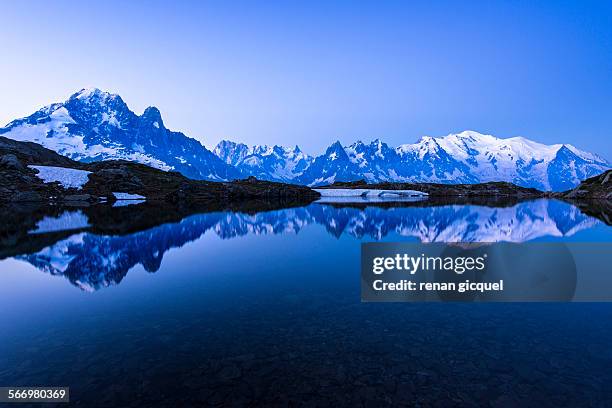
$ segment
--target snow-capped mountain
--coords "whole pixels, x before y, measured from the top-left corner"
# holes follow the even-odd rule
[[[503,139],[470,131],[439,138],[423,137],[417,143],[401,145],[394,149],[377,139],[368,145],[358,141],[344,148],[338,141],[331,145],[323,155],[317,157],[309,167],[294,181],[313,186],[322,185],[340,181],[364,179],[370,182],[386,182],[480,183],[494,181],[506,181],[525,187],[532,187],[544,190],[563,191],[573,188],[583,180],[606,171],[612,167],[610,163],[598,155],[582,151],[571,145],[565,144],[545,145],[520,137]]]
[[[82,90],[72,95],[67,101],[47,106],[27,117],[15,120],[0,130],[0,135],[16,140],[34,142],[78,161],[91,161],[113,159],[122,159],[139,162],[161,169],[178,171],[190,178],[216,180],[236,179],[239,175],[235,168],[226,164],[208,150],[197,140],[187,137],[183,133],[170,131],[165,127],[159,111],[156,107],[148,107],[140,117],[130,110],[120,96],[93,88]]]
[[[226,163],[235,167],[245,176],[253,176],[263,180],[291,182],[295,180],[312,163],[313,158],[301,151],[299,147],[289,148],[276,145],[274,146],[258,145],[250,147],[244,144],[223,140],[215,148],[213,152]]]
[[[597,155],[582,151],[571,145],[563,144],[545,145],[520,137],[502,139],[472,131],[467,131],[438,138],[425,136],[413,144],[406,144],[393,148],[378,139],[368,144],[358,141],[346,147],[337,141],[329,146],[323,154],[315,158],[303,154],[297,146],[292,149],[276,146],[272,148],[261,146],[252,147],[228,141],[221,141],[213,152],[228,164],[236,166],[244,176],[254,176],[262,179],[284,181],[315,186],[330,184],[336,181],[352,181],[362,179],[372,182],[478,183],[494,181],[506,181],[525,187],[531,187],[543,190],[563,191],[571,189],[585,179],[601,173],[612,167],[609,162]]]
[[[610,163],[597,155],[582,151],[569,144],[544,145],[521,137],[502,139],[472,131],[466,131],[458,134],[453,134],[440,138],[424,138],[415,145],[404,145],[397,148],[398,152],[423,155],[421,160],[440,170],[432,177],[416,177],[430,181],[440,181],[444,182],[448,179],[463,179],[467,182],[472,182],[472,176],[477,182],[506,181],[525,187],[532,187],[544,190],[562,191],[577,185],[580,181],[603,172],[611,167]],[[441,177],[441,173],[446,177]]]
[[[302,183],[314,186],[332,183],[336,181],[347,181],[365,179],[370,182],[423,182],[446,183],[477,183],[495,181],[506,181],[525,187],[532,187],[544,190],[563,191],[574,187],[587,178],[601,173],[610,168],[610,163],[597,155],[582,151],[571,145],[545,145],[520,137],[503,139],[470,131],[439,138],[423,137],[417,143],[401,145],[394,149],[377,139],[368,145],[359,141],[343,148],[338,141],[330,146],[324,154],[316,158],[313,163],[297,180]]]
[[[542,190],[565,191],[577,186],[582,180],[599,174],[612,167],[605,159],[567,144],[544,145],[521,137],[503,139],[471,131],[467,131],[442,137],[423,137],[416,143],[391,147],[378,139],[369,144],[359,141],[345,147],[336,141],[322,154],[314,158],[305,153],[297,146],[291,148],[280,146],[250,146],[229,141],[221,141],[212,153],[199,142],[180,133],[166,129],[158,109],[149,106],[140,117],[130,110],[120,96],[95,89],[84,89],[72,95],[66,102],[49,105],[25,118],[15,120],[0,130],[0,135],[16,140],[35,142],[66,156],[81,161],[122,159],[140,162],[162,169],[179,171],[189,178],[215,180],[228,180],[253,176],[265,180],[288,182],[316,186],[335,182],[365,179],[369,182],[407,182],[474,183],[494,181],[508,181],[524,187],[534,187]]]

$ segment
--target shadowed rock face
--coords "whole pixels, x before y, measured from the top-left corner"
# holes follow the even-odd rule
[[[583,181],[575,188],[565,192],[554,194],[556,196],[567,199],[578,199],[585,198],[589,199],[612,200],[612,170],[609,170],[597,176],[589,178]]]

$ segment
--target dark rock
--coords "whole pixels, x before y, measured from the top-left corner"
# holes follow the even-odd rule
[[[88,201],[86,202],[92,201],[92,196],[88,194],[74,194],[72,195],[68,195],[64,196],[64,201]]]
[[[3,168],[21,171],[23,171],[25,168],[19,159],[13,154],[7,154],[0,157],[0,167],[5,167]]]
[[[612,170],[609,170],[597,176],[589,178],[583,181],[574,189],[561,193],[555,193],[554,196],[566,199],[578,199],[583,198],[608,200],[612,199]]]
[[[591,216],[597,217],[608,225],[612,225],[612,170],[608,170],[600,175],[584,180],[580,185],[573,189],[562,193],[554,193],[553,197],[561,199],[570,203],[578,207],[584,213]]]
[[[545,192],[532,188],[521,187],[507,182],[492,182],[476,184],[448,184],[426,183],[394,183],[388,182],[369,184],[363,181],[345,182],[340,182],[317,188],[337,188],[360,189],[404,190],[413,190],[427,193],[431,197],[513,197],[522,199],[544,197],[548,195]]]
[[[98,177],[111,178],[109,179],[118,178],[128,178],[130,175],[128,171],[125,167],[121,167],[119,168],[115,168],[103,169],[97,172]]]
[[[18,158],[24,165],[44,165],[79,168],[83,168],[83,164],[74,161],[66,157],[60,155],[54,151],[47,149],[38,144],[30,142],[23,142],[17,141],[4,137],[0,136],[0,155],[12,154]]]
[[[43,197],[39,194],[37,192],[31,191],[21,191],[23,192],[18,192],[11,197],[9,201],[16,202],[34,202],[43,201]]]

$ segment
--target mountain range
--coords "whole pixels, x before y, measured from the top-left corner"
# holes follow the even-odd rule
[[[368,144],[358,141],[345,147],[339,142],[332,143],[323,154],[315,157],[306,154],[298,147],[247,145],[226,140],[219,143],[212,152],[195,139],[167,129],[157,108],[149,107],[140,116],[131,111],[119,95],[107,93],[95,88],[82,90],[70,96],[67,101],[46,106],[27,117],[15,120],[0,130],[0,134],[14,140],[35,142],[73,159],[86,162],[111,159],[122,159],[144,163],[160,169],[178,171],[190,178],[220,181],[254,176],[262,180],[279,181],[314,186],[364,179],[369,182],[479,183],[493,181],[506,181],[525,187],[533,187],[542,190],[565,191],[577,186],[582,180],[599,174],[612,167],[611,163],[596,154],[583,151],[569,144],[544,145],[521,137],[503,139],[472,131],[468,131],[437,138],[426,136],[414,143],[391,147],[378,139]]]

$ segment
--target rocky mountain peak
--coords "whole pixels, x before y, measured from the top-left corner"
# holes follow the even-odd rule
[[[141,118],[145,123],[150,125],[156,128],[164,128],[163,121],[159,109],[153,106],[149,106],[151,107],[147,107],[141,117]]]

